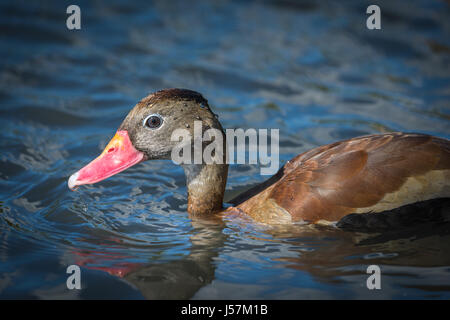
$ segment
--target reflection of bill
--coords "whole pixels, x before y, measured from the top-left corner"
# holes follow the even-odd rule
[[[210,218],[212,219],[192,220],[193,233],[190,239],[191,245],[186,255],[181,259],[170,261],[146,263],[126,262],[132,260],[136,260],[135,256],[114,252],[108,252],[109,247],[103,246],[105,250],[88,250],[72,251],[76,256],[76,264],[88,269],[102,271],[121,278],[137,287],[143,296],[148,299],[190,299],[203,287],[211,283],[215,276],[215,265],[214,260],[218,255],[218,248],[222,248],[227,236],[222,231],[225,223],[219,218]]]
[[[83,249],[82,251],[72,251],[76,256],[76,264],[91,270],[97,270],[109,273],[111,275],[116,276],[122,278],[143,264],[140,263],[133,263],[125,262],[129,259],[134,258],[127,255],[117,253],[113,254],[106,251],[108,250],[103,251],[97,250],[87,250]]]

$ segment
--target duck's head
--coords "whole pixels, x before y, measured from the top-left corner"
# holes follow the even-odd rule
[[[194,91],[183,89],[165,89],[152,94],[141,100],[128,114],[112,139],[101,154],[94,160],[74,174],[69,178],[68,185],[71,190],[80,185],[96,183],[122,171],[142,161],[154,159],[170,159],[172,150],[179,142],[171,140],[173,130],[180,129],[188,130],[193,137],[194,121],[201,121],[203,128],[215,128],[223,130],[215,115],[211,110],[206,99],[200,94]]]

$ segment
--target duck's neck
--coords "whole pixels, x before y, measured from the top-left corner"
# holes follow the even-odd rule
[[[221,210],[223,202],[223,198],[226,185],[228,168],[228,164],[190,164],[188,165],[183,165],[186,177],[188,193],[188,206],[187,210],[189,214],[196,216],[212,214]]]

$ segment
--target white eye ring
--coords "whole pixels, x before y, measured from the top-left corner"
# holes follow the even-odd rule
[[[161,115],[154,113],[156,114],[151,114],[149,115],[143,120],[142,125],[146,128],[152,130],[156,130],[162,127],[164,123],[163,117]],[[152,117],[155,117],[159,118],[160,122],[159,126],[155,127],[151,127],[147,125],[147,121]]]

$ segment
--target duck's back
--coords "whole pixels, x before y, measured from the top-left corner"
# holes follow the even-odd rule
[[[322,220],[337,221],[350,213],[384,212],[410,204],[433,199],[450,197],[450,141],[428,135],[399,133],[388,133],[350,139],[316,148],[297,156],[283,166],[277,174],[259,187],[246,194],[247,198],[251,192],[261,191],[238,204],[238,208],[256,220],[268,223],[282,223],[298,221],[317,222]]]

